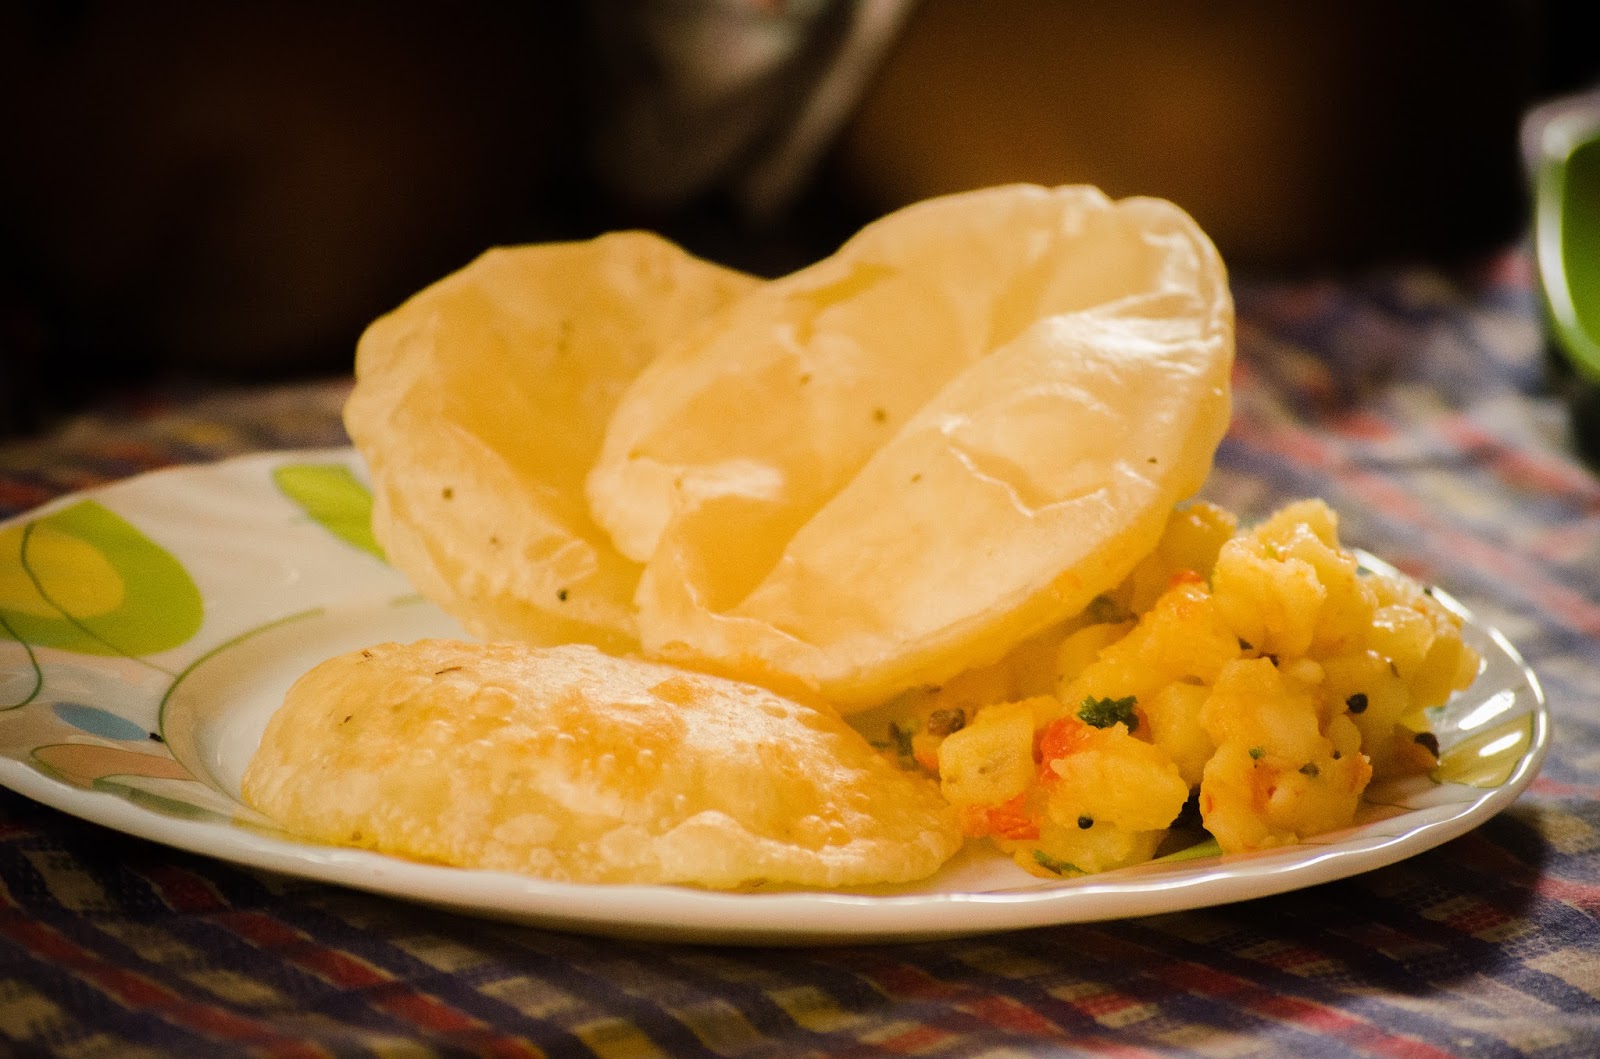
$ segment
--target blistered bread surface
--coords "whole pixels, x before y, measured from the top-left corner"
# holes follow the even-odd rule
[[[947,809],[931,782],[896,768],[838,717],[750,685],[606,654],[587,646],[553,647],[429,640],[406,645],[382,644],[329,659],[297,680],[269,724],[242,783],[245,800],[303,838],[440,863],[580,882],[659,882],[730,888],[766,882],[830,888],[912,880],[932,873],[961,843]]]

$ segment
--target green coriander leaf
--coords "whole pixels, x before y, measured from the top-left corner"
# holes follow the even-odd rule
[[[1135,695],[1116,699],[1089,697],[1085,698],[1078,712],[1078,718],[1085,723],[1097,728],[1106,728],[1119,722],[1125,724],[1129,732],[1136,731],[1139,721],[1133,709],[1137,701]]]
[[[1081,869],[1071,863],[1051,857],[1043,851],[1035,849],[1033,853],[1033,858],[1038,864],[1046,869],[1059,875],[1074,874],[1085,874]]]

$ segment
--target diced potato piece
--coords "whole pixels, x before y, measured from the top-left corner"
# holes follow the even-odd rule
[[[1312,565],[1297,558],[1281,558],[1281,548],[1273,543],[1265,554],[1262,545],[1248,538],[1235,538],[1223,547],[1211,577],[1219,610],[1235,634],[1255,650],[1282,657],[1304,655],[1310,647],[1327,593]]]
[[[1423,615],[1408,607],[1392,605],[1382,607],[1375,613],[1367,642],[1376,650],[1393,663],[1402,678],[1408,680],[1415,676],[1434,641],[1435,631],[1432,623]]]
[[[1169,756],[1190,788],[1199,786],[1205,764],[1217,747],[1202,723],[1202,709],[1211,691],[1206,686],[1198,684],[1172,683],[1143,703],[1143,711],[1150,724],[1150,737],[1155,746]]]
[[[981,710],[970,724],[945,738],[937,750],[941,789],[948,801],[958,809],[982,805],[1000,805],[1024,793],[1036,772],[1033,755],[1034,713],[1029,703],[1024,701],[990,705]]]
[[[1174,511],[1158,549],[1175,571],[1189,569],[1204,577],[1209,575],[1224,543],[1233,536],[1237,528],[1237,520],[1233,513],[1215,504],[1198,501]]]
[[[1053,723],[1074,726],[1069,752],[1041,762],[1041,773],[1047,794],[1046,809],[1049,819],[1061,827],[1112,824],[1129,831],[1161,830],[1171,825],[1188,798],[1189,788],[1170,758],[1160,749],[1131,735],[1121,723],[1094,729],[1069,716]],[[1043,745],[1048,748],[1051,739],[1047,736]]]
[[[1363,636],[1371,624],[1376,601],[1353,553],[1339,547],[1337,540],[1317,534],[1310,525],[1305,525],[1280,543],[1281,553],[1285,560],[1303,562],[1312,568],[1325,593],[1322,605],[1317,612],[1312,641],[1307,650],[1320,657],[1343,649]],[[1331,525],[1333,515],[1319,502],[1314,505],[1300,504],[1294,507],[1326,514],[1315,521],[1320,525]]]
[[[1334,716],[1325,734],[1318,729],[1316,701],[1311,693],[1282,678],[1269,660],[1255,659],[1237,662],[1225,669],[1201,714],[1219,749],[1203,771],[1200,804],[1203,821],[1225,851],[1234,852],[1292,843],[1310,835],[1349,825],[1373,769],[1359,749],[1361,732],[1346,715]]]
[[[1309,498],[1287,503],[1273,512],[1264,520],[1251,529],[1248,535],[1257,542],[1285,545],[1298,536],[1309,534],[1330,548],[1338,548],[1337,517],[1329,506],[1321,499]]]
[[[1133,626],[1131,622],[1099,623],[1086,626],[1071,633],[1061,642],[1056,655],[1056,671],[1058,683],[1070,682],[1078,677],[1097,657],[1102,650],[1123,637]]]
[[[1031,806],[1027,827],[1016,827],[1014,806],[1005,806],[988,824],[1002,850],[1011,853],[1018,864],[1034,874],[1050,877],[1103,871],[1148,860],[1187,799],[1188,788],[1167,756],[1154,746],[1130,735],[1126,726],[1119,722],[1096,728],[1069,714],[1053,719],[1040,735],[1040,749],[1045,758],[1030,789],[1016,801]]]
[[[1231,513],[1213,503],[1197,502],[1174,510],[1155,549],[1143,559],[1112,596],[1135,614],[1145,613],[1168,588],[1176,575],[1192,573],[1204,578],[1209,577],[1222,545],[1235,533],[1236,519]]]
[[[1345,655],[1327,660],[1323,665],[1327,676],[1323,690],[1327,701],[1337,710],[1343,711],[1361,732],[1363,748],[1370,757],[1376,776],[1397,775],[1393,737],[1395,727],[1413,708],[1409,688],[1385,658],[1376,651],[1365,650],[1357,654]]]
[[[1298,761],[1311,760],[1322,748],[1323,739],[1317,723],[1317,708],[1311,695],[1283,680],[1276,667],[1268,659],[1244,659],[1226,665],[1202,709],[1203,726],[1219,748],[1227,744],[1237,744]]]
[[[1095,661],[1063,686],[1058,696],[1072,709],[1086,697],[1120,697],[1134,694],[1142,703],[1170,682],[1186,680],[1212,681],[1225,664],[1239,656],[1237,639],[1217,614],[1213,599],[1202,584],[1192,581],[1174,585],[1124,638],[1102,649]]]
[[[1456,688],[1459,673],[1462,668],[1463,655],[1471,652],[1458,637],[1437,634],[1412,677],[1412,700],[1418,707],[1426,708],[1441,705]]]
[[[1162,830],[1130,831],[1109,823],[1097,822],[1086,830],[1076,824],[1061,826],[1047,821],[1037,841],[1001,844],[1010,849],[1016,864],[1033,874],[1048,878],[1068,875],[1097,873],[1148,861],[1154,854],[1166,832]]]
[[[1273,837],[1265,812],[1265,787],[1257,770],[1261,755],[1253,754],[1254,749],[1240,742],[1221,746],[1205,766],[1199,803],[1204,826],[1226,852],[1265,848],[1285,840]]]

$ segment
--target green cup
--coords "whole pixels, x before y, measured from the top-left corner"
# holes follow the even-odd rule
[[[1531,177],[1534,202],[1533,235],[1540,284],[1554,347],[1572,406],[1575,445],[1590,462],[1600,467],[1600,95],[1600,91],[1555,101],[1531,112],[1523,125],[1524,153]]]

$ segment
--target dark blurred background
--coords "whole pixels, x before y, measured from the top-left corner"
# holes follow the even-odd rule
[[[376,3],[0,2],[0,435],[37,431],[105,393],[174,378],[243,381],[348,371],[356,338],[370,319],[490,245],[588,236],[613,227],[653,226],[709,258],[772,275],[821,257],[866,219],[931,194],[1014,180],[1097,184],[1113,195],[1162,194],[1195,214],[1237,274],[1335,273],[1417,258],[1452,267],[1519,239],[1527,217],[1516,126],[1530,104],[1592,84],[1600,68],[1576,0],[1423,2],[1131,2],[1109,6],[1054,0],[927,0],[914,6],[827,149],[772,209],[752,211],[738,192],[741,170],[780,137],[859,11],[832,0],[661,0],[657,3]],[[743,131],[704,151],[689,176],[670,168],[674,129],[656,125],[654,149],[605,161],[605,143],[637,111],[674,115],[654,104],[663,21],[713,10],[787,58],[726,107],[702,107],[684,145],[716,144],[719,120]]]

